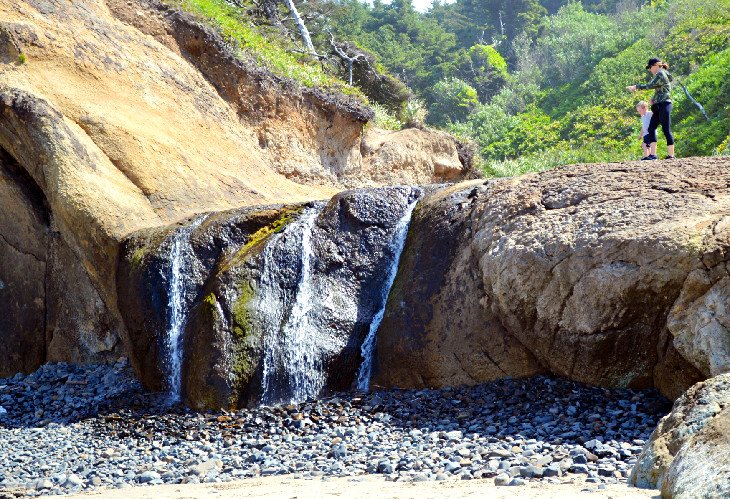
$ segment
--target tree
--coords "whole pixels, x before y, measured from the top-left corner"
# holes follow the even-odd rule
[[[466,50],[462,50],[457,54],[456,73],[459,78],[467,82],[477,90],[481,102],[487,102],[503,87],[508,78],[507,63],[497,50],[493,46],[477,44]]]
[[[472,87],[462,80],[457,78],[448,78],[438,82],[433,88],[432,97],[432,103],[429,110],[429,121],[438,125],[443,125],[460,121],[465,121],[469,115],[479,104],[477,91]]]

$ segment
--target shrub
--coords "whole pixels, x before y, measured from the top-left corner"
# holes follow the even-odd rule
[[[401,113],[401,120],[406,127],[419,127],[424,125],[425,123],[428,112],[426,108],[425,104],[422,100],[414,98],[410,98],[405,104]]]
[[[374,112],[374,118],[370,121],[373,125],[386,130],[399,130],[403,127],[403,123],[393,116],[385,106],[377,103],[371,103],[370,106]]]
[[[458,76],[473,86],[476,90],[482,102],[486,102],[502,88],[506,82],[508,77],[506,61],[494,47],[477,43],[467,50],[460,51],[456,56],[457,60],[456,64]]]
[[[477,93],[475,89],[462,80],[457,78],[450,78],[439,81],[433,88],[433,102],[429,110],[430,121],[438,125],[443,125],[460,121],[465,121],[469,115],[476,107],[479,103]]]

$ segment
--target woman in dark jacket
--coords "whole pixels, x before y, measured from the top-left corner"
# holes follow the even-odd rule
[[[650,149],[649,155],[642,159],[649,160],[657,159],[656,152],[657,143],[656,130],[660,124],[667,142],[667,159],[674,159],[674,139],[671,130],[671,112],[672,108],[671,93],[671,86],[672,76],[668,71],[668,64],[656,58],[650,58],[646,67],[654,76],[649,83],[628,86],[627,90],[633,92],[637,90],[654,89],[651,109],[653,113],[645,140]]]

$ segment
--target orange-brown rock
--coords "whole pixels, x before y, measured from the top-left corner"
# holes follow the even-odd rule
[[[689,386],[723,367],[729,357],[721,347],[728,318],[720,304],[728,300],[724,281],[728,275],[728,231],[726,221],[730,215],[730,160],[718,158],[695,158],[674,162],[578,165],[512,179],[492,180],[438,192],[423,200],[415,215],[401,267],[378,338],[376,384],[388,386],[440,386],[458,383],[477,383],[504,376],[519,376],[543,371],[598,386],[659,387],[667,396],[676,397]]]
[[[377,184],[368,171],[360,148],[365,123],[373,114],[355,98],[303,87],[237,57],[217,33],[189,16],[153,0],[92,0],[81,2],[62,0],[0,1],[0,150],[3,166],[0,205],[0,282],[0,308],[10,312],[0,320],[0,375],[32,369],[45,360],[103,361],[129,351],[128,339],[117,303],[116,271],[120,242],[135,231],[166,226],[196,214],[262,204],[328,198],[345,186]],[[410,162],[402,175],[388,176],[387,182],[407,182],[419,168],[435,179],[432,164]],[[439,159],[442,171],[467,173],[458,156]],[[434,148],[427,137],[420,142],[429,155]],[[423,132],[438,144],[445,140],[437,133]],[[380,160],[379,168],[399,169]]]

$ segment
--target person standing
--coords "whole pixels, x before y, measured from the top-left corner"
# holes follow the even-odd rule
[[[650,150],[648,156],[644,159],[657,159],[656,152],[657,143],[656,130],[661,125],[667,144],[667,159],[674,159],[674,139],[671,129],[671,113],[672,109],[671,88],[672,75],[668,71],[669,65],[657,58],[650,58],[647,64],[647,69],[654,75],[650,83],[633,85],[626,87],[627,90],[633,92],[637,90],[654,89],[654,94],[651,107],[652,115],[647,132]]]
[[[641,118],[641,131],[639,135],[643,152],[642,160],[650,159],[650,145],[648,131],[651,118],[653,115],[652,111],[649,111],[649,107],[648,103],[642,100],[637,104],[636,109]]]

